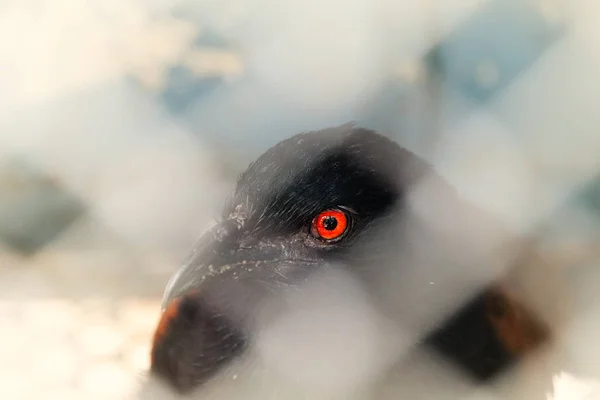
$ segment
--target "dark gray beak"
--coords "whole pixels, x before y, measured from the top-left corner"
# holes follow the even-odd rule
[[[251,293],[237,278],[242,277],[236,266],[245,264],[245,260],[239,259],[235,251],[236,227],[231,224],[225,223],[217,226],[203,235],[183,267],[171,278],[166,288],[162,303],[162,314],[153,339],[151,354],[151,373],[168,384],[179,393],[187,393],[204,383],[243,352],[247,343],[241,316],[247,303],[243,292]]]
[[[249,336],[259,308],[267,298],[271,301],[278,288],[286,288],[293,282],[298,282],[298,273],[307,273],[310,269],[307,261],[293,262],[287,260],[291,254],[282,243],[254,242],[246,238],[241,241],[239,229],[234,221],[224,221],[203,235],[182,268],[171,278],[166,288],[162,303],[162,316],[155,333],[151,354],[151,372],[182,393],[188,392],[208,380],[242,354],[247,345]]]

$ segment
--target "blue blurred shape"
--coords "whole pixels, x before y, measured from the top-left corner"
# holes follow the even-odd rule
[[[178,65],[171,68],[168,73],[166,85],[166,89],[161,92],[160,98],[168,110],[176,114],[180,114],[188,109],[189,106],[212,92],[225,83],[225,76],[214,75],[206,76],[201,76],[196,74],[186,66]],[[228,40],[216,31],[208,28],[203,28],[200,32],[193,43],[193,47],[201,49],[227,49],[232,47]]]
[[[228,40],[216,31],[212,29],[204,28],[198,35],[193,44],[197,47],[208,47],[221,49],[230,48],[230,44]]]
[[[66,229],[86,212],[85,204],[54,180],[42,171],[20,159],[12,159],[0,166],[0,239],[13,250],[24,255],[33,254],[55,239]]]
[[[167,109],[173,113],[178,114],[185,112],[190,105],[202,98],[210,94],[219,87],[224,84],[224,77],[220,76],[197,76],[189,69],[183,66],[175,66],[170,69],[167,79],[166,87],[160,94],[160,99]]]
[[[578,191],[575,196],[579,203],[584,205],[590,210],[597,214],[600,214],[600,176],[596,176],[595,178],[591,180]]]
[[[441,42],[427,53],[425,57],[428,72],[442,81],[445,86],[478,103],[486,102],[509,85],[519,75],[528,69],[565,31],[564,24],[545,16],[538,4],[527,0],[491,0],[470,16]]]

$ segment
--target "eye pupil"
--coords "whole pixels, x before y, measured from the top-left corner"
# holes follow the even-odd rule
[[[329,231],[335,230],[338,224],[338,221],[336,217],[332,216],[328,216],[323,219],[322,224],[323,224],[323,228]]]
[[[318,214],[313,220],[311,230],[312,235],[320,239],[328,241],[334,240],[342,237],[346,232],[349,225],[348,217],[345,212],[335,209],[329,209]]]

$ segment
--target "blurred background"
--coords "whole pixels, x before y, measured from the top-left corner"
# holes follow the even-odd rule
[[[211,224],[235,182],[237,174],[269,146],[295,133],[353,121],[381,131],[432,162],[463,193],[499,216],[518,232],[539,232],[549,251],[575,265],[572,280],[578,284],[574,301],[582,312],[572,331],[590,340],[600,326],[600,318],[586,318],[599,308],[593,299],[600,282],[593,279],[600,217],[600,111],[600,3],[591,0],[79,0],[0,0],[0,369],[0,399],[126,399],[148,362],[148,347],[164,287],[199,235]],[[575,373],[592,374],[600,358],[600,349],[572,346],[567,363]]]

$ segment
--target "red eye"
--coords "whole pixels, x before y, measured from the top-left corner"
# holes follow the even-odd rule
[[[322,212],[314,218],[312,225],[312,234],[317,237],[326,240],[333,240],[339,238],[346,232],[348,225],[348,217],[343,211],[335,210],[329,210]]]

